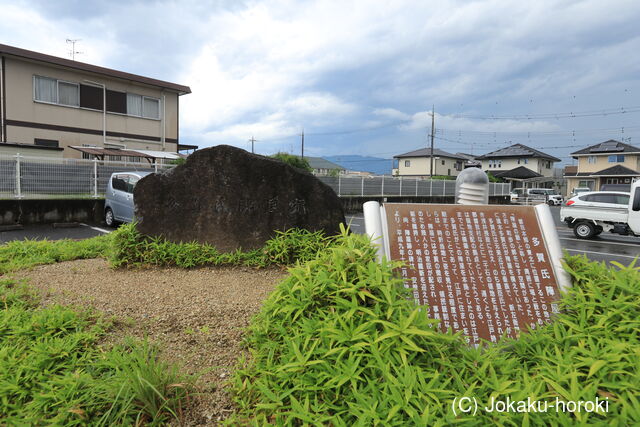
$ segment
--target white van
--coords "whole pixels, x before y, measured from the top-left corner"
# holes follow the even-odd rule
[[[113,228],[117,223],[128,222],[132,222],[134,218],[134,208],[133,191],[138,181],[143,177],[153,172],[137,172],[121,172],[113,173],[108,182],[105,197],[104,217],[106,225]]]

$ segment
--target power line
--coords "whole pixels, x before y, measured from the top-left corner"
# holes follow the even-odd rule
[[[512,115],[506,116],[493,115],[487,116],[464,115],[462,114],[448,115],[448,117],[457,118],[465,118],[479,120],[523,120],[546,119],[555,119],[570,118],[615,115],[640,112],[640,106],[633,106],[628,108],[620,107],[613,109],[594,110],[578,112],[548,113]]]

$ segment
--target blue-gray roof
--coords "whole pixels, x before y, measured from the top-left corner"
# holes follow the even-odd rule
[[[551,160],[555,162],[560,162],[561,159],[550,155],[522,144],[516,144],[476,157],[477,160],[483,160],[499,158],[541,158]]]

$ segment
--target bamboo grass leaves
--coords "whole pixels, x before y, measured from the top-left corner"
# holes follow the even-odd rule
[[[640,299],[640,273],[633,266],[616,270],[575,257],[569,257],[568,270],[574,278],[574,286],[563,300],[563,311],[553,323],[521,335],[517,340],[508,339],[480,348],[470,348],[461,334],[442,334],[436,327],[438,321],[428,318],[426,307],[417,307],[401,282],[393,273],[394,263],[376,263],[374,251],[363,236],[343,235],[315,259],[291,268],[291,275],[280,284],[252,322],[246,342],[251,354],[234,378],[234,387],[241,412],[230,422],[273,423],[280,425],[446,425],[454,423],[473,425],[554,425],[595,424],[629,425],[640,423]],[[493,399],[582,401],[609,400],[608,412],[504,412],[452,413],[452,399],[465,396],[476,400],[486,407]]]

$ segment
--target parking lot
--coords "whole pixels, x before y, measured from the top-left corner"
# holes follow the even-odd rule
[[[572,255],[585,255],[588,259],[599,262],[604,261],[609,264],[613,261],[626,266],[636,258],[640,256],[640,237],[624,236],[608,233],[604,233],[591,240],[582,240],[578,239],[574,236],[573,231],[560,221],[560,206],[550,208],[553,216],[556,222],[556,227],[562,248]],[[364,224],[363,213],[347,216],[347,222],[350,222],[352,230],[357,233],[365,233],[365,228]]]

